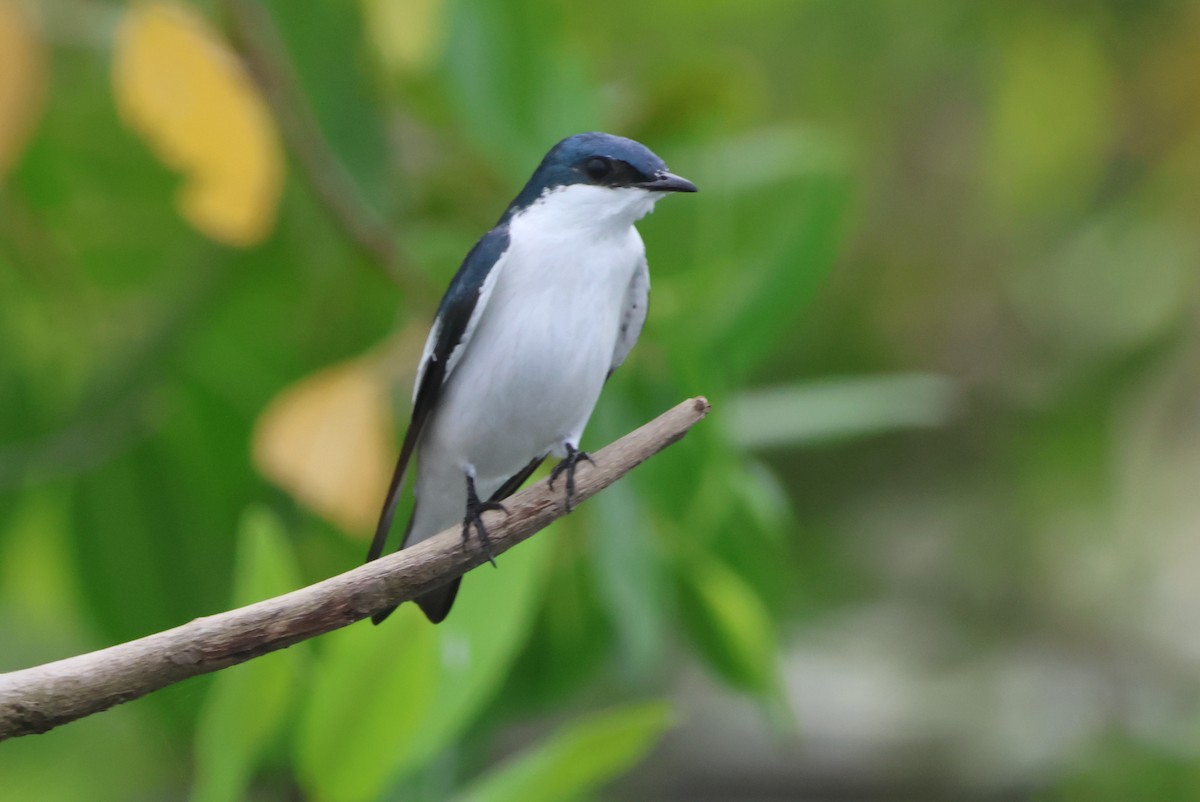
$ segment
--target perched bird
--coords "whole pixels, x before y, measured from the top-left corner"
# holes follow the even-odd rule
[[[623,362],[639,336],[647,314],[649,279],[643,242],[634,226],[666,192],[696,192],[695,184],[668,171],[664,162],[639,142],[603,133],[582,133],[555,144],[497,223],[469,252],[442,299],[424,349],[415,384],[412,416],[366,561],[378,558],[383,550],[410,459],[417,454],[416,502],[401,547],[409,547],[461,521],[464,542],[473,527],[486,550],[490,546],[481,515],[517,490],[549,454],[562,460],[551,473],[551,483],[564,474],[567,507],[573,503],[576,464],[590,458],[578,445],[607,377]],[[448,615],[461,580],[457,579],[415,600],[432,623],[439,623]],[[373,616],[379,624],[392,610]]]

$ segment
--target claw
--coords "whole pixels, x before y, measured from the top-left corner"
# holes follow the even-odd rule
[[[497,567],[493,556],[489,534],[482,520],[482,513],[489,511],[501,511],[508,514],[506,507],[502,503],[491,501],[481,501],[476,490],[474,478],[468,474],[466,478],[467,484],[467,503],[462,528],[462,536],[464,548],[468,545],[470,537],[470,530],[473,525],[485,555],[492,566]]]
[[[580,461],[586,461],[595,465],[590,455],[586,452],[580,450],[568,443],[566,444],[567,456],[553,468],[548,479],[548,486],[553,490],[555,481],[565,470],[566,474],[566,508],[568,513],[573,510],[573,501],[575,494],[575,472]]]

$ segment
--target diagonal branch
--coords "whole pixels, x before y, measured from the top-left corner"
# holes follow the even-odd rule
[[[474,538],[465,546],[456,527],[405,550],[293,592],[230,611],[197,619],[181,626],[95,652],[0,675],[0,739],[38,733],[144,695],[187,678],[222,669],[352,623],[424,593],[483,563],[487,558]],[[604,489],[645,460],[682,437],[710,409],[706,399],[699,397],[687,400],[594,454],[594,466],[581,466],[576,479],[576,499],[582,501]],[[493,554],[501,554],[566,513],[562,488],[552,492],[544,480],[504,501],[509,513],[486,513]]]

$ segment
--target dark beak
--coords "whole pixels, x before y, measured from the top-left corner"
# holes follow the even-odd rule
[[[667,171],[662,171],[655,174],[654,179],[637,184],[640,187],[651,191],[674,192],[696,192],[697,188],[691,181]]]

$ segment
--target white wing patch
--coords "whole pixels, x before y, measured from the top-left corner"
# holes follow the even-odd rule
[[[425,344],[414,383],[413,392],[413,404],[416,405],[416,398],[422,383],[427,366],[436,357],[433,352],[443,323],[439,315],[433,323]]]
[[[472,313],[461,339],[450,352],[442,382],[444,384],[460,360],[477,327],[483,312],[494,289],[500,273],[508,255],[506,251],[496,262],[488,273],[480,289],[479,296],[473,308]],[[435,320],[425,343],[413,390],[413,400],[414,406],[428,365],[438,358],[435,350],[443,324],[440,314]]]
[[[609,371],[610,374],[622,364],[639,338],[647,316],[650,281],[647,262],[643,255],[626,292],[620,326]]]
[[[449,356],[443,385],[448,379],[461,358],[471,340],[498,280],[508,256],[508,250],[497,259],[497,260],[487,275],[480,289],[479,295],[465,330],[461,339],[452,350]]]

